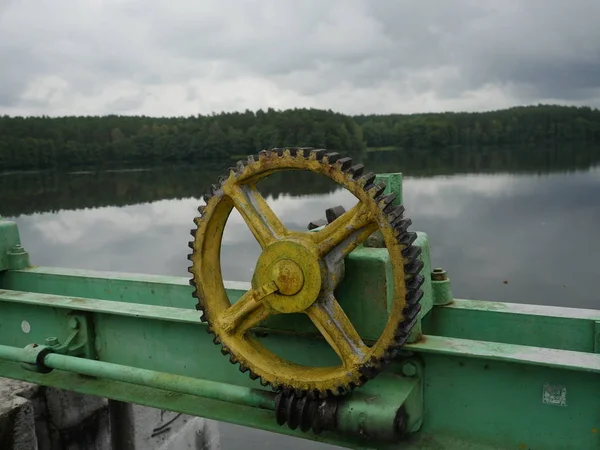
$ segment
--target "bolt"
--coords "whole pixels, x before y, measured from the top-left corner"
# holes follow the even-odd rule
[[[73,329],[78,329],[79,327],[79,322],[76,317],[72,317],[69,321],[69,327]]]
[[[45,339],[45,345],[50,347],[55,346],[59,344],[59,341],[57,337],[49,337]]]
[[[404,364],[401,369],[404,376],[409,377],[413,377],[417,374],[418,370],[416,365],[412,362],[409,361]]]
[[[448,278],[446,272],[446,271],[441,268],[435,268],[433,272],[431,274],[432,281],[446,281]]]
[[[22,245],[18,244],[16,244],[10,249],[9,253],[14,254],[18,254],[25,253],[25,251]]]

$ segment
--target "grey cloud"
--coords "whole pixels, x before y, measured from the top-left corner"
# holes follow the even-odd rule
[[[146,97],[146,92],[138,92],[130,95],[122,96],[117,99],[109,104],[109,109],[117,113],[126,112],[130,110],[135,109],[143,104]]]
[[[65,80],[71,93],[97,98],[105,110],[119,112],[143,110],[144,100],[133,101],[134,95],[118,99],[105,97],[115,83],[134,83],[139,89],[178,85],[185,90],[181,101],[196,102],[202,89],[194,87],[194,80],[206,78],[212,84],[251,76],[319,104],[319,95],[334,103],[337,93],[351,95],[354,89],[372,89],[384,109],[389,98],[408,98],[430,93],[439,101],[458,99],[466,93],[494,84],[508,97],[528,102],[550,98],[562,101],[586,101],[600,107],[600,29],[596,23],[600,13],[600,3],[595,0],[553,0],[423,1],[369,0],[239,1],[230,0],[195,2],[188,0],[161,2],[155,0],[95,3],[58,1],[29,3],[21,2],[4,3],[0,13],[0,59],[7,68],[0,79],[0,109],[25,103],[19,98],[39,77],[52,76]],[[233,110],[245,92],[232,93],[230,103]],[[325,107],[337,109],[349,103],[341,100]],[[43,105],[44,99],[32,103]]]

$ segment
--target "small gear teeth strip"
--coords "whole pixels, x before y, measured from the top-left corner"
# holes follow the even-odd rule
[[[339,153],[307,147],[292,147],[259,151],[258,155],[249,155],[245,160],[241,160],[228,170],[229,176],[240,177],[257,162],[275,157],[280,158],[292,157],[321,162],[343,172],[372,198],[385,216],[393,230],[398,244],[403,247],[401,253],[404,259],[405,284],[406,288],[406,305],[403,311],[404,318],[397,326],[394,340],[380,358],[372,357],[356,369],[360,375],[357,379],[347,382],[341,379],[339,385],[329,389],[301,389],[261,377],[241,361],[223,344],[211,325],[209,314],[198,293],[193,275],[189,283],[194,289],[191,296],[198,298],[197,309],[202,312],[200,320],[207,323],[207,332],[212,335],[214,344],[221,346],[221,353],[229,356],[230,363],[239,365],[240,372],[247,373],[251,380],[258,380],[264,386],[270,386],[286,396],[286,405],[295,407],[298,413],[310,415],[318,400],[334,396],[344,395],[374,378],[398,353],[407,340],[418,319],[418,315],[421,309],[420,301],[423,296],[422,286],[426,277],[419,275],[425,264],[420,260],[421,248],[413,244],[417,238],[417,233],[406,231],[411,224],[411,220],[403,217],[404,209],[403,205],[394,205],[396,193],[384,194],[386,186],[384,182],[375,183],[376,176],[373,172],[364,173],[364,166],[360,164],[352,165],[352,159],[348,157],[341,157]],[[223,176],[218,178],[218,185],[212,184],[203,199],[207,203],[220,192],[222,184],[227,182],[228,177]],[[299,416],[293,416],[291,425],[298,426],[304,431],[308,429],[306,420]],[[194,219],[197,228],[204,218],[206,206],[202,205],[197,209],[201,216]],[[194,251],[194,240],[187,245]],[[191,235],[196,238],[196,229],[191,231]],[[189,271],[193,274],[191,267]]]

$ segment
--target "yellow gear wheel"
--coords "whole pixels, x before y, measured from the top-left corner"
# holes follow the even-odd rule
[[[195,218],[197,229],[192,230],[190,284],[195,287],[193,294],[198,300],[197,309],[204,311],[200,320],[208,322],[208,332],[214,334],[214,343],[222,345],[222,353],[231,355],[230,362],[239,363],[241,372],[249,372],[252,379],[260,378],[263,385],[314,397],[344,394],[372,378],[392,359],[408,337],[420,308],[423,263],[419,260],[420,248],[413,244],[417,234],[406,231],[411,221],[403,217],[403,206],[393,206],[394,194],[384,194],[385,184],[375,184],[374,173],[363,174],[363,165],[352,165],[351,158],[341,158],[338,154],[309,148],[268,149],[237,163],[204,198],[206,205],[199,207],[200,217]],[[343,259],[379,228],[392,262],[393,302],[388,321],[379,339],[371,346],[365,344],[334,297],[334,290],[341,277]],[[305,232],[287,230],[256,189],[256,182],[276,171],[289,169],[308,170],[328,177],[349,190],[360,201],[354,207],[320,230]],[[312,367],[294,363],[273,353],[249,332],[272,314],[305,313],[341,359],[340,366]],[[237,209],[262,248],[249,291],[232,305],[223,284],[220,261],[220,247],[226,222],[233,208]]]

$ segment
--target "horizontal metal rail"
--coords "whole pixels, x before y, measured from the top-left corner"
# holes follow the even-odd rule
[[[600,373],[600,354],[494,342],[438,336],[425,335],[419,342],[405,345],[406,350],[417,352],[442,354],[543,366],[553,368]],[[197,311],[170,307],[72,297],[4,290],[0,290],[0,301],[30,305],[35,305],[77,311],[128,317],[139,319],[150,319],[204,327],[204,324],[199,323]],[[271,330],[272,334],[277,334],[277,330]]]
[[[425,334],[439,336],[585,352],[600,352],[600,311],[588,309],[544,306],[528,304],[493,302],[476,300],[455,299],[450,305],[435,308],[435,314],[430,314],[424,319],[423,330]],[[29,269],[0,272],[0,288],[34,293],[89,298],[107,301],[118,301],[128,303],[127,313],[134,315],[141,312],[135,305],[145,305],[141,313],[151,313],[151,305],[170,309],[160,310],[174,321],[199,321],[194,309],[195,301],[191,296],[191,289],[187,278],[156,275],[120,273],[49,267],[34,267]],[[249,283],[226,281],[225,286],[231,300],[236,300],[248,290]],[[90,308],[103,307],[101,302]]]
[[[600,373],[600,354],[596,354],[564,350],[552,349],[528,346],[453,338],[425,335],[420,342],[413,344],[407,344],[404,348],[417,352],[482,359],[539,366],[557,369],[563,369],[594,373]]]
[[[248,406],[266,409],[274,410],[275,394],[267,391],[213,381],[165,373],[94,360],[53,353],[43,355],[43,360],[36,362],[52,369],[62,370],[79,374],[151,387],[179,393],[188,394]],[[35,360],[31,358],[31,352],[24,349],[0,345],[0,359],[31,364],[36,364]]]

